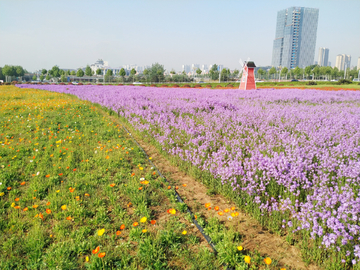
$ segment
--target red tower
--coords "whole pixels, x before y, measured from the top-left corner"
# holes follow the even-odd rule
[[[253,61],[245,61],[243,64],[243,72],[239,88],[241,90],[249,90],[256,89],[256,86],[254,72],[254,68],[256,67]]]

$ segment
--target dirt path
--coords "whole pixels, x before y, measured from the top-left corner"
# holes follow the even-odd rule
[[[297,269],[316,270],[321,268],[315,265],[306,266],[301,257],[301,252],[298,248],[287,243],[284,237],[271,233],[263,228],[258,221],[241,211],[239,211],[239,216],[230,221],[226,220],[228,215],[219,216],[212,208],[217,205],[220,209],[228,209],[236,205],[221,195],[207,195],[208,188],[194,178],[188,175],[175,166],[167,159],[152,145],[146,142],[141,138],[135,134],[134,130],[128,125],[124,126],[130,131],[132,135],[150,157],[152,157],[152,161],[155,165],[166,177],[173,185],[179,187],[178,192],[181,197],[191,210],[191,211],[200,213],[208,219],[212,217],[216,217],[223,221],[227,229],[231,226],[242,235],[242,244],[245,249],[252,250],[257,250],[263,256],[268,256],[273,259],[276,259],[282,267],[286,267],[287,270],[292,269]],[[124,125],[117,117],[111,117],[114,122],[121,125]],[[204,207],[205,203],[211,203],[212,210],[208,210]],[[206,239],[201,239],[203,244]],[[186,187],[183,186],[185,183]]]

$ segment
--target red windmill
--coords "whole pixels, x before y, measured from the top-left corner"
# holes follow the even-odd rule
[[[242,65],[242,69],[240,72],[242,71],[243,72],[239,88],[241,90],[249,90],[256,89],[256,86],[254,73],[255,63],[252,61],[248,61],[242,62],[241,58],[240,60],[240,64]]]

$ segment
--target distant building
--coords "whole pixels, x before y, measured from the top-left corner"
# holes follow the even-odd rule
[[[327,48],[321,47],[319,48],[318,65],[321,66],[328,66],[329,49]]]
[[[337,67],[339,71],[340,70],[345,71],[345,69],[350,68],[351,61],[351,57],[350,55],[340,54],[336,56],[336,62],[335,67]]]
[[[182,65],[182,72],[189,73],[191,69],[190,65]]]
[[[357,70],[360,70],[360,56],[358,59],[357,66]]]
[[[332,67],[331,63],[332,62],[328,61],[328,66],[331,67]]]
[[[277,21],[275,39],[273,45],[272,62],[272,66],[277,67],[286,67],[289,69],[295,68],[297,66],[303,68],[307,66],[312,65],[314,61],[317,30],[318,23],[319,9],[302,7],[291,7],[277,12]]]

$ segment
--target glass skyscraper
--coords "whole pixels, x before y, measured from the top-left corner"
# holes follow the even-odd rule
[[[314,8],[296,7],[291,7],[278,12],[275,39],[273,45],[272,66],[277,67],[286,67],[290,69],[297,67],[303,68],[314,63],[315,50],[317,30],[319,10]]]

